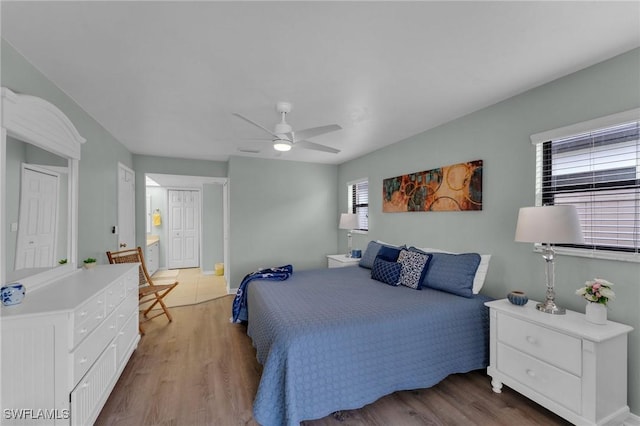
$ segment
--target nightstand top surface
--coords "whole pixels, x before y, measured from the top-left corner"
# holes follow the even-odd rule
[[[565,315],[553,315],[536,310],[537,301],[529,300],[527,304],[523,306],[519,306],[512,304],[506,299],[501,299],[484,303],[490,308],[507,314],[517,318],[526,320],[554,329],[558,329],[581,338],[585,338],[592,341],[599,342],[607,340],[623,334],[631,332],[633,328],[625,324],[609,321],[603,325],[594,324],[587,321],[584,314],[569,310],[567,310]]]

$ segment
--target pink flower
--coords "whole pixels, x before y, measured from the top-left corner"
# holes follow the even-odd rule
[[[597,282],[595,283],[594,283],[592,287],[594,291],[597,291],[601,286],[601,284]]]

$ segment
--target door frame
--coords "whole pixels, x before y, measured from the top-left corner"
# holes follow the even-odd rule
[[[145,182],[147,176],[153,177],[156,176],[176,183],[169,185],[160,185],[164,190],[175,189],[185,190],[200,189],[201,194],[200,207],[200,259],[199,261],[201,266],[204,262],[202,246],[204,239],[202,221],[204,217],[202,194],[203,194],[203,184],[215,184],[222,185],[222,201],[223,223],[223,253],[224,275],[226,283],[226,290],[229,295],[230,291],[230,284],[229,280],[231,275],[230,260],[229,238],[230,230],[229,189],[229,179],[221,177],[178,175],[163,173],[145,172]],[[215,271],[203,271],[203,273],[212,274]],[[146,201],[146,190],[147,186],[145,184],[144,188]],[[167,265],[166,251],[164,264]],[[145,220],[148,212],[145,211]],[[165,212],[167,207],[165,205]]]

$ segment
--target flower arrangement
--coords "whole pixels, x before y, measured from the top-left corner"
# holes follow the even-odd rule
[[[614,284],[602,278],[596,278],[593,280],[585,282],[585,286],[576,290],[576,294],[583,296],[589,302],[605,305],[611,300],[615,300],[615,293],[611,288]]]

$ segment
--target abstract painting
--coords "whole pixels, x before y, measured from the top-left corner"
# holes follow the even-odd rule
[[[383,180],[383,212],[443,211],[457,211],[482,210],[482,184],[483,160],[470,161],[420,172],[389,178]]]

